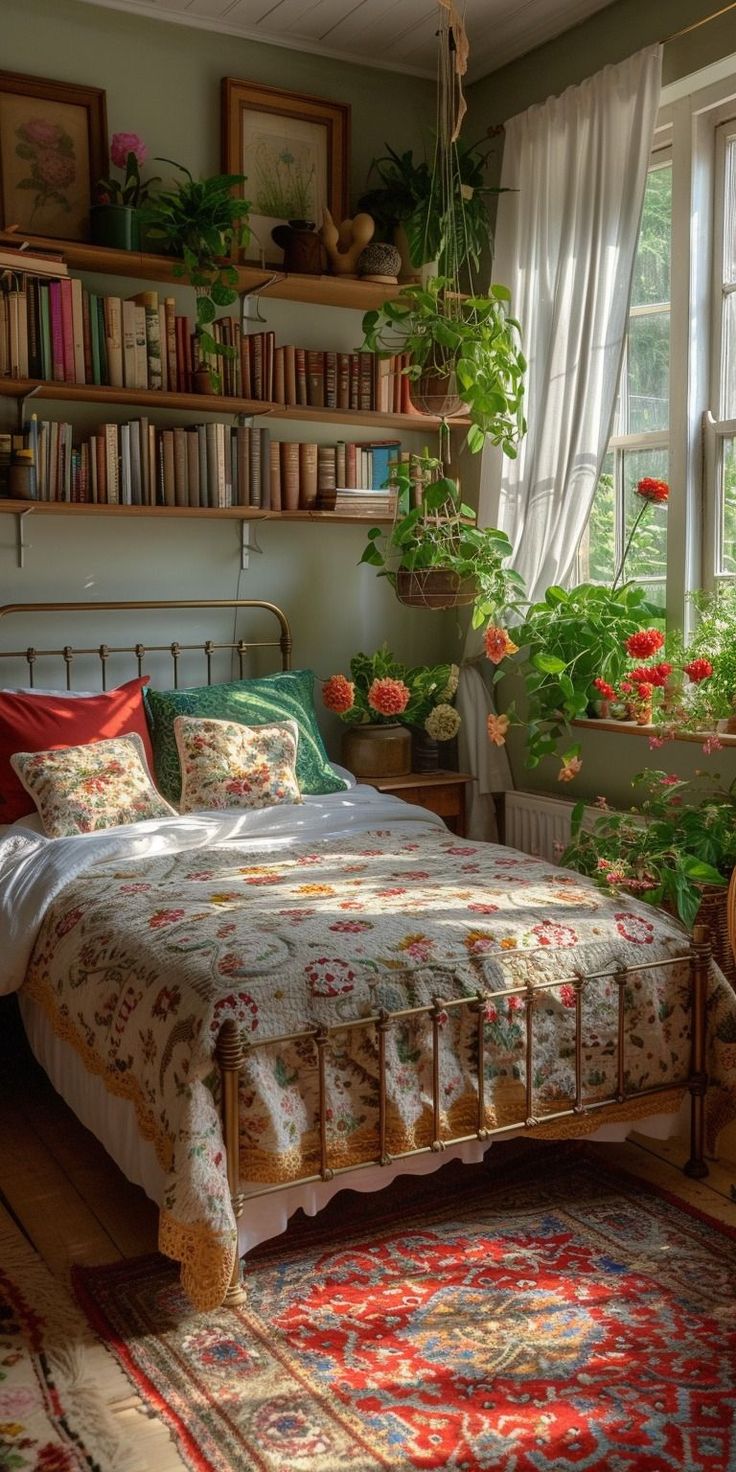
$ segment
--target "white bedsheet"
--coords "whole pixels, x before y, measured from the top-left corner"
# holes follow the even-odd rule
[[[22,984],[44,916],[58,894],[72,880],[99,862],[114,859],[133,864],[140,858],[195,848],[236,845],[243,854],[265,849],[271,852],[298,844],[332,840],[349,833],[396,826],[443,825],[438,816],[361,784],[346,791],[306,799],[302,805],[285,804],[251,812],[198,813],[122,826],[95,833],[51,840],[40,834],[27,820],[0,829],[0,994],[17,990]]]

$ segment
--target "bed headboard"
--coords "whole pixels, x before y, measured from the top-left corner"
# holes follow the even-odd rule
[[[9,661],[25,660],[29,688],[34,686],[34,667],[39,658],[60,660],[61,688],[74,689],[74,662],[76,658],[93,656],[98,659],[102,691],[107,688],[107,662],[111,655],[129,655],[138,675],[144,674],[144,661],[149,654],[170,655],[174,688],[178,688],[179,664],[182,655],[199,652],[203,656],[207,684],[212,683],[212,660],[216,652],[229,651],[238,661],[240,678],[244,678],[244,661],[251,651],[271,648],[280,650],[281,670],[291,668],[292,639],[289,623],[284,613],[274,604],[259,600],[224,599],[208,600],[53,602],[11,604],[0,606],[0,687],[4,684]],[[22,649],[4,647],[6,624],[15,615],[47,614],[52,616],[63,638],[65,614],[88,614],[91,618],[101,612],[119,611],[125,613],[127,623],[131,615],[148,611],[209,610],[232,610],[236,621],[241,610],[260,610],[272,615],[279,628],[278,637],[250,641],[240,637],[222,641],[148,643],[144,637],[138,642],[122,645],[107,643],[78,645],[64,644],[54,648],[28,646]]]

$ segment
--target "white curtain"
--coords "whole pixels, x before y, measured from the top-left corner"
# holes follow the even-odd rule
[[[521,323],[528,370],[526,385],[527,432],[515,462],[486,449],[481,472],[479,525],[503,527],[514,545],[514,564],[524,577],[531,602],[540,598],[549,585],[571,581],[578,544],[587,521],[611,427],[621,363],[640,219],[660,94],[661,46],[653,46],[511,119],[506,128],[502,184],[511,191],[500,196],[493,277],[511,288],[513,313]],[[481,700],[477,665],[464,668],[459,701],[476,710],[477,743],[469,732],[465,749],[468,761],[480,740]],[[482,799],[488,775],[474,766],[474,791]],[[469,634],[465,659],[478,658],[479,633]],[[503,775],[495,759],[493,781]],[[507,766],[505,786],[512,786]]]
[[[514,314],[520,319],[529,366],[526,391],[527,432],[516,461],[501,459],[499,484],[499,456],[487,455],[481,478],[480,524],[502,526],[515,546],[515,565],[525,578],[530,601],[537,601],[549,585],[570,580],[609,437],[621,364],[640,220],[660,93],[661,46],[653,46],[511,119],[506,128],[502,184],[512,191],[500,197],[493,275],[511,288]]]

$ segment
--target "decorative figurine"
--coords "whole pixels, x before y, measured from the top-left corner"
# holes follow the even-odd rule
[[[382,284],[397,284],[402,262],[400,250],[393,244],[373,240],[363,251],[357,262],[358,275],[365,280]]]
[[[323,217],[324,221],[320,233],[333,274],[341,276],[355,278],[358,259],[374,234],[375,224],[371,216],[366,213],[359,213],[352,219],[343,220],[338,229],[329,211],[325,207]]]

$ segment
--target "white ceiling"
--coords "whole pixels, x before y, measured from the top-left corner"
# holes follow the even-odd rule
[[[435,73],[435,41],[438,11],[436,0],[86,0],[90,3],[323,55],[433,77]],[[475,80],[572,27],[603,8],[613,0],[465,0],[465,17],[470,46],[470,80]]]

